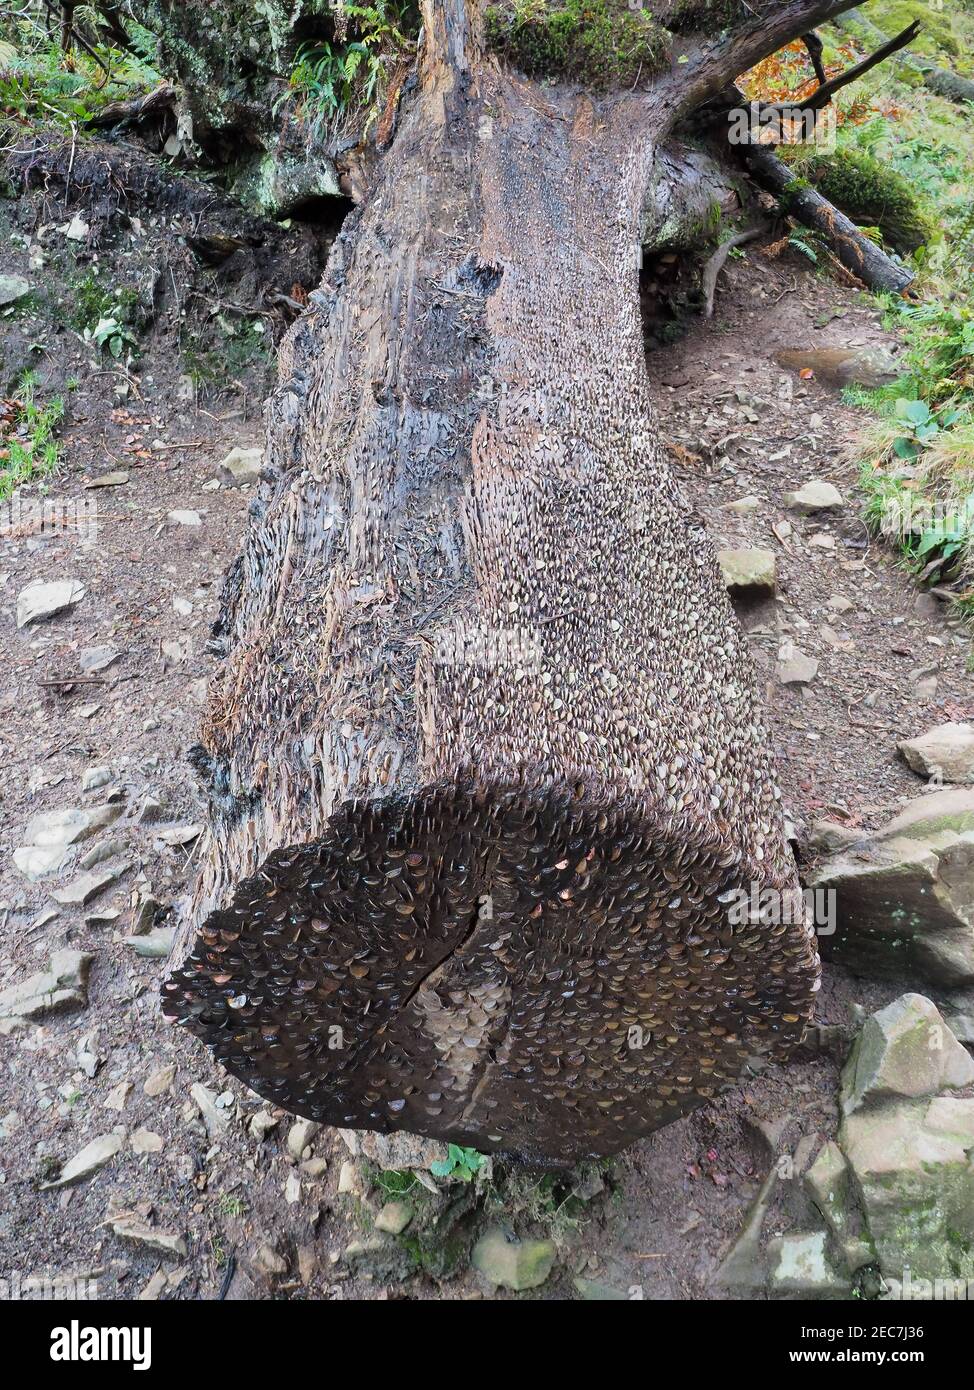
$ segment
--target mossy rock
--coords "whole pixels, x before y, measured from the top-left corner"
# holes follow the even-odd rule
[[[885,240],[901,253],[911,252],[930,240],[935,230],[935,223],[922,200],[905,177],[867,153],[852,149],[843,149],[827,155],[802,151],[792,154],[786,149],[782,152],[794,166],[801,182],[814,186],[820,194],[860,225],[879,228]]]
[[[931,55],[959,56],[962,50],[961,44],[954,30],[951,17],[946,7],[938,7],[927,0],[894,0],[891,4],[884,0],[862,6],[862,12],[870,21],[890,37],[896,36],[917,20],[923,25],[922,31],[910,46],[914,51]]]
[[[543,0],[512,0],[488,7],[485,18],[488,44],[495,52],[528,75],[536,77],[568,77],[594,88],[630,85],[657,72],[669,64],[671,55],[670,34],[648,11],[630,9],[627,0],[564,0],[560,3],[547,3]]]

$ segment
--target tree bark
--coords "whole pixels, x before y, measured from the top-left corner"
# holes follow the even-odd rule
[[[804,914],[749,657],[706,533],[668,468],[649,394],[638,306],[639,245],[668,215],[661,154],[679,111],[725,86],[712,44],[691,48],[687,72],[605,101],[579,88],[534,85],[484,59],[476,8],[429,4],[421,78],[361,205],[345,223],[322,285],[282,346],[279,387],[268,408],[267,467],[242,555],[229,576],[216,638],[223,655],[195,761],[210,791],[210,841],[192,912],[177,943],[163,1004],[258,1094],[299,1114],[344,1127],[409,1131],[556,1165],[612,1152],[735,1084],[753,1054],[783,1056],[802,1038],[818,984],[818,954]],[[775,45],[785,9],[798,35],[837,6],[775,6]],[[728,69],[758,45],[750,30],[725,42]],[[775,893],[779,916],[765,905],[735,920],[729,905]]]

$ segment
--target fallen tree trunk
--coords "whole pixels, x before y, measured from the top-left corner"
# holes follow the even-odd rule
[[[575,84],[539,85],[502,70],[485,55],[478,6],[428,3],[419,84],[335,248],[323,285],[286,339],[268,419],[267,468],[242,556],[229,577],[216,639],[224,657],[195,759],[210,794],[210,841],[192,912],[177,942],[163,1005],[256,1092],[297,1113],[346,1128],[400,1129],[555,1164],[612,1152],[735,1084],[753,1055],[785,1056],[802,1036],[817,991],[818,953],[804,913],[747,650],[705,531],[685,502],[664,456],[646,379],[638,304],[638,246],[652,237],[659,154],[674,125],[761,56],[835,12],[837,5],[776,4],[719,42],[685,40],[652,81],[601,99]],[[658,232],[673,199],[660,197],[654,215]]]
[[[742,155],[747,168],[759,185],[780,198],[784,211],[822,234],[841,263],[867,287],[877,291],[901,293],[911,285],[915,278],[914,272],[900,262],[894,260],[878,245],[860,231],[856,224],[810,187],[797,182],[794,171],[786,165],[765,145],[742,146]]]

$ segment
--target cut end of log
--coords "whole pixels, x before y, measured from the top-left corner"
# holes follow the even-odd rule
[[[339,1127],[409,1132],[553,1166],[610,1154],[735,1085],[753,1055],[784,1057],[802,1038],[817,987],[819,958],[802,913],[786,925],[731,920],[728,903],[752,892],[750,868],[715,828],[655,823],[633,799],[584,786],[528,785],[483,789],[470,780],[368,803],[349,803],[333,817],[326,840],[273,852],[257,875],[239,884],[231,905],[208,915],[189,955],[164,986],[164,1012],[209,1045],[225,1067],[265,1099],[302,1116]]]

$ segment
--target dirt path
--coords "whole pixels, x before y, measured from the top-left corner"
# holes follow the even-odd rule
[[[26,534],[0,539],[0,742],[5,762],[0,892],[4,944],[0,989],[44,968],[52,952],[68,946],[92,955],[87,1008],[53,1015],[6,1038],[0,1125],[0,1264],[23,1273],[97,1274],[100,1297],[408,1296],[471,1297],[482,1287],[471,1271],[440,1287],[422,1274],[402,1286],[350,1277],[340,1254],[358,1234],[349,1201],[336,1190],[346,1148],[336,1133],[318,1135],[310,1162],[286,1153],[290,1122],[226,1079],[188,1036],[163,1024],[156,1001],[161,961],[136,955],[129,943],[134,904],[149,896],[174,912],[192,884],[197,840],[164,833],[199,822],[202,808],[184,755],[193,742],[210,663],[205,646],[223,572],[238,547],[248,493],[214,485],[217,461],[233,446],[254,444],[259,426],[221,409],[208,416],[174,404],[172,379],[160,372],[155,386],[120,409],[90,396],[87,420],[74,415],[65,436],[66,469],[55,485],[58,499],[98,499],[98,538]],[[895,758],[896,739],[974,708],[966,660],[970,643],[865,534],[843,445],[856,417],[830,389],[774,365],[778,349],[877,343],[878,319],[848,290],[754,255],[729,267],[714,322],[650,359],[665,433],[681,464],[687,490],[721,546],[765,545],[778,553],[779,598],[745,617],[766,697],[785,795],[799,834],[825,813],[865,826],[878,823],[921,785]],[[784,1121],[780,1141],[802,1167],[834,1125],[838,1057],[822,1053],[789,1069],[756,1074],[751,1085],[641,1143],[615,1163],[577,1228],[565,1230],[557,1273],[539,1293],[569,1298],[574,1274],[653,1298],[720,1297],[713,1273],[771,1161],[767,1127]],[[53,903],[54,878],[27,883],[11,862],[30,818],[65,807],[91,807],[113,796],[125,814],[92,842],[127,870],[85,909]],[[31,580],[77,578],[87,591],[75,608],[45,624],[16,629],[16,596]],[[119,1131],[125,1138],[111,1163],[77,1186],[42,1190],[41,1184],[93,1138]],[[822,995],[822,1021],[847,1025],[854,1004],[878,1005],[902,991],[894,984],[865,988],[830,970]],[[785,511],[782,494],[814,477],[834,481],[849,500],[833,520],[820,522]],[[121,1211],[186,1240],[168,1257],[116,1235],[109,1220]],[[97,684],[66,689],[40,683],[76,670],[80,652],[104,644],[120,650]],[[818,676],[805,688],[780,685],[774,667],[784,637],[819,660]],[[796,1218],[798,1183],[783,1184],[772,1225]],[[125,485],[85,492],[84,478],[107,469],[128,471]],[[202,1084],[221,1101],[204,1117],[189,1089]],[[83,792],[82,776],[107,767],[103,785]],[[756,496],[756,509],[739,515],[725,504]]]

